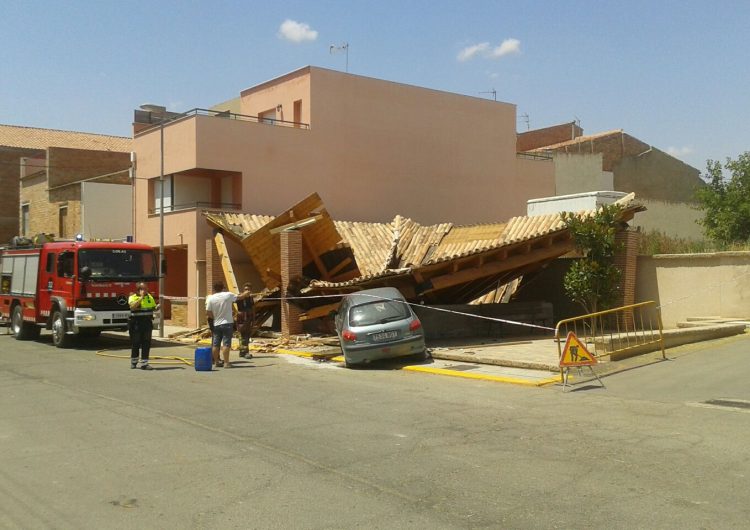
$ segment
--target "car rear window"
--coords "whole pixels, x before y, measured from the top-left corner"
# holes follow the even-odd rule
[[[397,301],[379,301],[370,302],[352,307],[349,312],[349,325],[353,327],[364,326],[379,324],[410,318],[410,312],[406,303]]]

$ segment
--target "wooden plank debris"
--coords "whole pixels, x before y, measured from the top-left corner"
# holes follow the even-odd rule
[[[309,309],[300,315],[300,320],[302,321],[315,319],[328,316],[330,312],[337,309],[340,305],[340,301],[320,306]]]
[[[215,245],[220,258],[222,268],[225,280],[225,284],[228,290],[235,293],[239,293],[239,286],[238,286],[223,234],[221,232],[217,232],[214,238]]]
[[[289,227],[296,227],[301,232],[303,241],[303,271],[311,277],[321,279],[331,279],[330,269],[334,269],[347,259],[351,260],[349,265],[344,267],[356,271],[356,276],[360,275],[353,253],[347,247],[341,248],[342,238],[318,195],[313,193],[243,239],[241,243],[268,288],[280,287],[280,231]],[[318,273],[314,274],[309,270],[311,264]],[[312,217],[316,222],[307,223]]]

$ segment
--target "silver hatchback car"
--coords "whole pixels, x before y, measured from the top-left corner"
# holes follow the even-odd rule
[[[377,360],[416,355],[422,358],[428,358],[422,324],[399,291],[391,286],[386,288],[371,289],[345,295],[335,316],[335,326],[340,342],[345,361],[345,366],[349,367]]]

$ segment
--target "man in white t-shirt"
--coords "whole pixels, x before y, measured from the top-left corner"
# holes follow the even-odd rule
[[[214,364],[218,367],[231,367],[229,360],[231,341],[234,332],[233,309],[234,302],[250,297],[252,293],[248,290],[238,295],[225,290],[224,282],[217,282],[213,284],[214,294],[207,297],[205,305],[209,324],[212,329],[212,354]],[[220,357],[220,352],[223,359],[223,362]]]

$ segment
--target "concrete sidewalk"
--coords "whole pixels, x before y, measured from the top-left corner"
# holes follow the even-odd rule
[[[457,339],[428,342],[433,358],[454,361],[467,362],[516,368],[549,371],[555,371],[559,370],[557,344],[552,337],[541,337],[537,335],[528,337],[516,337],[503,340],[481,339]]]
[[[486,339],[460,339],[428,341],[428,348],[432,355],[432,360],[410,364],[397,364],[401,370],[534,386],[560,383],[558,347],[552,336],[533,335],[526,337],[518,337],[501,340]],[[736,335],[744,332],[744,325],[721,324],[685,329],[666,330],[664,334],[667,347]],[[311,346],[302,340],[297,347],[293,343],[275,349],[275,353],[344,364],[339,348],[334,346]],[[622,360],[601,359],[594,369],[600,376],[662,361],[661,351],[650,351]],[[187,328],[165,325],[163,341],[173,343],[203,345],[210,344],[207,340],[185,343],[169,336],[191,331]],[[275,340],[255,338],[251,348],[264,350],[264,344]],[[159,342],[158,331],[154,331],[154,340]],[[127,339],[127,332],[118,334]]]
[[[539,371],[547,374],[560,372],[557,342],[552,337],[542,338],[533,336],[526,338],[510,339],[496,342],[457,340],[432,344],[432,352],[435,359],[449,360],[456,362],[473,363]],[[663,334],[667,359],[670,349],[678,346],[746,334],[747,322],[743,321],[712,322],[704,325],[665,330]],[[607,356],[602,357],[592,369],[600,376],[615,373],[638,366],[643,366],[665,360],[660,350],[654,351],[653,345],[627,355],[611,358]],[[586,370],[571,369],[571,372],[583,373],[585,380],[589,378]]]

